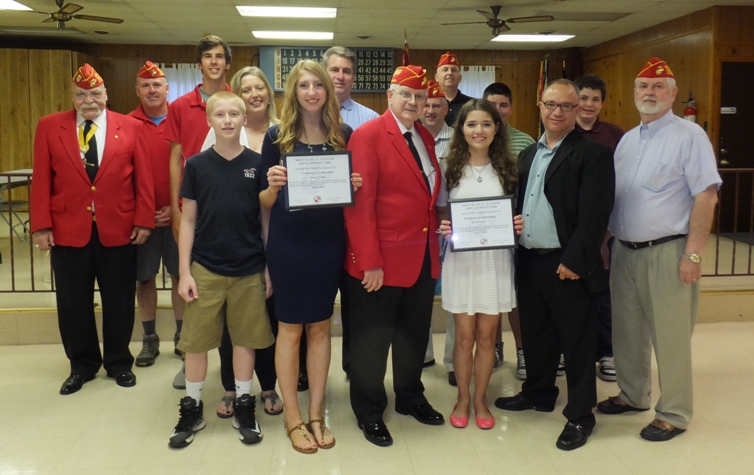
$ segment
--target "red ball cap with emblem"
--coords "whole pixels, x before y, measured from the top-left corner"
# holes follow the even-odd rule
[[[138,72],[137,77],[145,79],[157,78],[165,76],[162,70],[150,61],[146,61],[146,62]]]
[[[103,84],[103,80],[93,67],[87,63],[79,68],[73,77],[72,80],[75,85],[83,89],[92,89],[98,87]]]
[[[396,69],[391,80],[391,84],[396,84],[415,89],[427,89],[428,85],[428,81],[426,75],[426,70],[419,66],[409,65],[407,66],[401,66]]]
[[[446,52],[441,56],[436,68],[446,65],[450,65],[461,66],[456,55],[450,52]]]
[[[657,57],[652,57],[643,67],[638,74],[637,77],[648,78],[674,78],[674,74],[666,62]]]
[[[441,88],[439,84],[433,80],[428,81],[428,99],[441,98],[445,98],[445,95]]]

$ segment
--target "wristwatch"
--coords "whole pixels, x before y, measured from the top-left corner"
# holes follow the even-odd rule
[[[695,264],[699,264],[701,262],[702,258],[699,254],[693,253],[687,253],[683,255],[688,258],[691,262]]]

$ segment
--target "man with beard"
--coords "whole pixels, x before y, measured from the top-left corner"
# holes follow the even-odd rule
[[[154,202],[151,169],[147,157],[135,153],[140,125],[138,121],[106,109],[107,93],[102,78],[88,63],[77,70],[72,80],[71,93],[74,110],[49,115],[40,119],[35,133],[33,174],[31,192],[31,228],[35,245],[42,250],[51,249],[51,261],[54,269],[59,328],[66,355],[70,361],[70,374],[61,387],[60,394],[67,395],[79,391],[84,383],[93,379],[102,365],[119,386],[130,387],[137,383],[131,370],[134,360],[128,348],[134,325],[134,297],[136,277],[135,245],[144,243],[154,225]],[[100,351],[94,312],[95,278],[102,298],[104,356]]]
[[[647,411],[651,403],[651,356],[653,348],[656,356],[661,396],[655,407],[655,419],[640,432],[640,437],[650,441],[666,441],[685,431],[693,416],[691,340],[697,309],[702,254],[709,234],[721,181],[710,141],[702,128],[673,114],[672,107],[678,91],[673,73],[665,61],[653,56],[643,67],[635,80],[634,98],[642,123],[624,135],[616,150],[615,163],[617,181],[615,207],[610,220],[609,231],[620,241],[613,246],[610,284],[613,313],[613,344],[619,394],[599,403],[598,410],[606,414]]]

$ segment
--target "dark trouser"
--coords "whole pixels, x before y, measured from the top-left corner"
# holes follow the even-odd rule
[[[257,349],[255,352],[255,364],[254,368],[262,391],[274,390],[276,383],[276,374],[274,361],[275,349],[274,342],[270,347],[263,349]],[[227,324],[224,326],[221,345],[218,349],[220,355],[221,375],[222,384],[226,392],[235,392],[235,380],[233,366],[233,348]],[[278,332],[278,323],[274,315],[274,295],[266,300],[266,305],[273,335],[276,337]]]
[[[342,369],[348,376],[350,373],[350,303],[347,281],[348,283],[348,274],[344,269],[339,286],[341,307],[341,319],[343,335],[342,340]]]
[[[522,387],[524,397],[539,405],[554,406],[558,395],[558,388],[554,384],[561,351],[565,358],[568,398],[563,414],[570,422],[591,428],[596,424],[592,410],[596,403],[596,393],[594,356],[596,352],[597,329],[593,295],[582,280],[561,280],[556,273],[562,254],[560,250],[543,255],[521,247],[516,261],[518,276],[518,299],[522,334],[527,370],[527,378]]]
[[[70,361],[72,374],[94,376],[102,365],[109,374],[132,369],[134,359],[128,347],[132,334],[134,322],[134,300],[136,276],[135,246],[131,244],[113,247],[104,247],[99,240],[96,223],[93,223],[91,240],[82,248],[57,245],[51,250],[51,262],[54,269],[59,328],[66,355]],[[100,350],[94,312],[94,288],[95,278],[99,287],[102,303],[102,327],[104,356]]]
[[[595,293],[595,300],[597,315],[598,340],[597,345],[597,361],[606,356],[613,357],[612,336],[612,322],[611,299],[611,295],[609,290]]]
[[[350,303],[350,337],[351,342],[350,363],[350,396],[352,408],[358,421],[371,422],[381,420],[388,401],[384,385],[388,354],[392,344],[393,376],[396,407],[411,408],[426,402],[423,385],[421,381],[422,368],[430,327],[435,281],[431,276],[431,265],[429,255],[425,250],[425,259],[419,276],[415,284],[408,288],[385,286],[374,292],[367,292],[359,280],[349,275],[347,280]]]
[[[606,284],[603,289],[595,293],[595,300],[597,316],[597,322],[598,334],[596,360],[598,361],[603,357],[613,357],[612,334],[612,314],[611,297],[609,285],[610,275],[610,270],[599,269],[599,278],[603,280]],[[610,253],[610,257],[612,257],[612,247],[616,238],[611,237],[608,242],[608,249]]]

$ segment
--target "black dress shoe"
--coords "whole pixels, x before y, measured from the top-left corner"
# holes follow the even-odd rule
[[[366,439],[370,442],[381,447],[386,447],[392,445],[393,440],[384,422],[380,420],[378,421],[366,423],[358,422],[358,426],[363,432]]]
[[[496,399],[494,404],[497,407],[504,410],[515,411],[520,411],[533,409],[539,412],[551,412],[554,410],[554,406],[547,406],[539,405],[525,398],[521,392],[516,395],[511,397],[501,397]]]
[[[132,387],[136,385],[136,378],[133,372],[127,370],[114,373],[108,373],[107,376],[115,379],[116,384],[122,387]]]
[[[440,425],[444,424],[444,417],[427,402],[425,402],[413,408],[408,409],[404,408],[396,407],[396,411],[400,414],[413,416],[418,421],[424,424],[431,425]]]
[[[423,362],[422,368],[427,368],[435,365],[436,364],[436,360],[434,358],[430,360]]]
[[[633,411],[638,412],[648,411],[648,408],[637,408],[629,405],[617,396],[613,396],[597,404],[597,409],[602,413],[611,415],[620,414]]]
[[[568,422],[558,438],[556,444],[557,448],[564,450],[572,450],[581,447],[586,444],[589,436],[592,432],[591,428],[588,429],[580,425]]]
[[[452,387],[457,387],[457,383],[456,376],[453,370],[448,373],[448,381],[449,385],[454,386]]]
[[[61,387],[60,391],[59,391],[61,395],[68,395],[76,392],[80,390],[85,382],[90,381],[94,379],[94,375],[89,375],[87,376],[79,374],[71,374],[64,382]]]
[[[640,436],[644,439],[650,441],[667,441],[684,432],[685,432],[685,429],[680,429],[664,421],[657,419],[655,419],[640,432]]]
[[[299,374],[297,387],[297,391],[300,392],[307,391],[309,388],[308,376],[307,373],[301,372]]]

